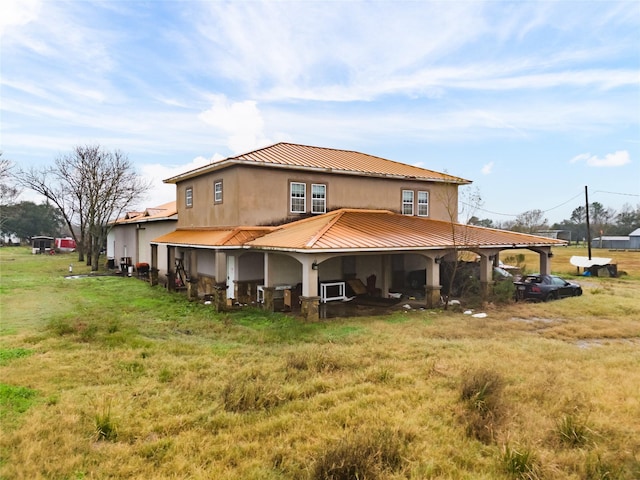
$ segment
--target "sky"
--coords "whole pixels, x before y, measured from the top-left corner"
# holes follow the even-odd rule
[[[461,189],[463,197],[481,196],[481,203],[466,211],[502,223],[528,210],[540,209],[551,224],[569,218],[574,208],[585,204],[585,185],[590,199],[618,211],[625,205],[640,206],[640,1],[511,1],[282,1],[110,0],[2,0],[0,10],[0,150],[20,168],[46,167],[78,145],[93,144],[125,152],[139,173],[153,180],[153,188],[138,208],[158,205],[175,199],[175,185],[162,184],[162,180],[207,163],[282,141],[363,152],[473,180],[473,185]],[[27,190],[20,199],[34,199]]]

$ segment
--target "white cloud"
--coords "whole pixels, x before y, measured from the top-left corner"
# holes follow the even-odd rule
[[[213,104],[211,108],[201,113],[198,118],[204,122],[222,131],[228,135],[227,142],[228,147],[235,153],[240,153],[251,150],[269,143],[263,132],[264,126],[264,121],[255,101],[231,102],[223,95],[213,96]]]
[[[489,175],[492,171],[494,164],[494,162],[492,161],[483,166],[481,170],[482,174],[487,175]]]
[[[8,27],[23,26],[37,18],[40,7],[40,1],[36,0],[4,0],[0,5],[0,34],[1,36]]]
[[[617,167],[625,165],[631,162],[629,153],[625,150],[607,154],[602,158],[595,155],[591,155],[590,153],[583,153],[571,158],[570,163],[575,163],[584,161],[588,166],[595,167]]]
[[[177,166],[169,166],[158,164],[144,164],[139,166],[139,174],[144,178],[150,181],[152,185],[142,204],[136,207],[142,208],[151,207],[163,204],[172,201],[176,199],[176,186],[173,184],[166,184],[162,181],[185,172],[202,167],[224,158],[221,154],[216,153],[210,158],[199,156],[193,159],[190,163]]]

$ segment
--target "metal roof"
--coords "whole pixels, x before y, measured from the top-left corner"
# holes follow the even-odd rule
[[[234,157],[227,158],[164,180],[165,183],[175,183],[237,164],[297,170],[307,170],[340,174],[410,179],[460,184],[469,184],[471,181],[458,177],[354,151],[327,148],[287,143],[279,143]]]
[[[533,235],[441,221],[420,217],[403,215],[383,210],[340,209],[317,217],[313,217],[284,225],[270,233],[247,243],[250,247],[281,249],[300,251],[399,250],[412,250],[454,248],[522,247],[564,245],[566,241]]]
[[[518,248],[566,245],[565,241],[538,236],[468,225],[458,224],[419,217],[403,215],[384,210],[341,209],[332,212],[276,227],[255,227],[179,229],[154,239],[151,243],[158,243],[198,247],[240,247],[304,252],[388,251],[463,248]]]
[[[193,229],[183,228],[163,235],[151,241],[151,243],[158,243],[198,247],[239,247],[252,240],[273,230],[274,227],[237,227],[235,228],[205,228]]]
[[[128,212],[125,216],[120,218],[112,223],[117,225],[129,223],[138,223],[142,221],[148,221],[169,219],[174,216],[177,216],[177,205],[175,200],[155,207],[150,207],[141,212]]]

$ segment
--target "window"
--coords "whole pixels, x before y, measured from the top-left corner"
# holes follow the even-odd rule
[[[214,203],[217,204],[222,203],[223,199],[223,184],[222,180],[218,180],[214,182]]]
[[[326,185],[318,184],[312,184],[312,201],[311,212],[315,214],[321,214],[326,213]]]
[[[194,188],[190,187],[186,189],[185,194],[185,203],[187,208],[191,208],[193,205],[193,189]]]
[[[429,192],[423,191],[419,191],[417,199],[418,216],[429,216]]]
[[[414,192],[410,190],[402,190],[402,215],[414,215]]]
[[[291,213],[306,213],[306,184],[302,183],[292,182],[290,187],[291,191],[290,198],[290,209]]]

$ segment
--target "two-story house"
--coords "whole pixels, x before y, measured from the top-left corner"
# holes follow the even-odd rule
[[[165,180],[176,185],[178,218],[177,230],[152,240],[152,268],[158,265],[158,246],[166,246],[168,288],[185,286],[192,296],[225,293],[227,298],[244,303],[246,299],[268,301],[279,288],[300,285],[302,310],[314,318],[318,303],[345,297],[345,280],[356,278],[373,280],[375,288],[385,295],[406,278],[406,271],[426,269],[426,306],[434,306],[440,299],[439,263],[446,257],[455,257],[458,250],[471,250],[480,256],[480,280],[486,285],[490,284],[492,267],[502,249],[529,247],[540,254],[540,271],[550,271],[550,247],[564,242],[547,238],[457,224],[458,187],[472,182],[458,177],[357,152],[285,143],[279,143],[245,154],[228,158]]]

